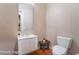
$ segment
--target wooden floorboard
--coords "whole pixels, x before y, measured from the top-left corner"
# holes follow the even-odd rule
[[[34,51],[28,55],[53,55],[52,52],[52,50],[51,49],[47,49],[41,50],[43,49],[39,49],[35,51]]]

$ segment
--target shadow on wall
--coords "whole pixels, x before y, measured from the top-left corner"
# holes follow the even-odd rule
[[[69,54],[74,55],[77,53],[79,53],[79,48],[77,47],[79,47],[77,43],[76,45],[76,43],[73,39],[72,44],[70,50],[69,49]]]
[[[18,55],[18,39],[16,38],[15,46],[14,51],[14,55]]]

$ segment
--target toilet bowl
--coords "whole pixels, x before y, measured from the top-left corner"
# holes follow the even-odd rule
[[[67,49],[61,46],[57,45],[53,47],[53,54],[56,55],[65,55],[67,53]]]
[[[72,42],[72,38],[65,37],[59,36],[57,36],[57,45],[53,46],[52,51],[53,55],[66,55],[68,50],[70,47]]]

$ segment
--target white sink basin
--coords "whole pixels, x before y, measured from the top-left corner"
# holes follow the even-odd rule
[[[34,38],[38,36],[33,34],[31,35],[20,35],[16,38],[18,38],[19,41],[19,39],[30,38]]]

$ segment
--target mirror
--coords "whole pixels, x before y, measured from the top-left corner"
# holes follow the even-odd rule
[[[32,4],[23,3],[19,3],[19,12],[18,17],[19,17],[18,30],[18,35],[27,35],[32,34],[33,31],[32,30],[33,17],[33,8]]]

